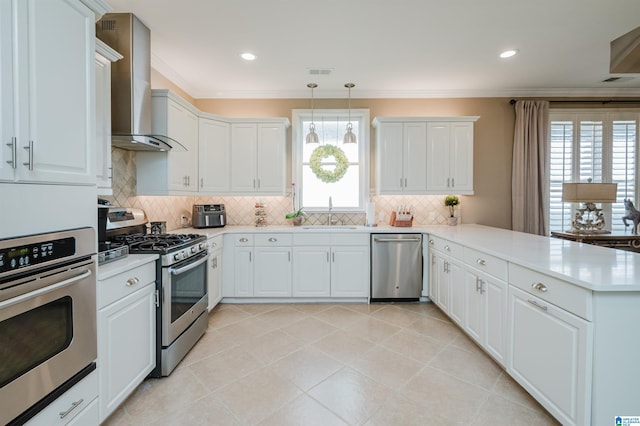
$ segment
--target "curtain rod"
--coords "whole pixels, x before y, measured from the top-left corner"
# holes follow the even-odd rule
[[[640,100],[557,100],[555,101],[548,101],[551,103],[587,103],[608,104],[616,103],[623,104],[640,104]],[[512,99],[508,102],[512,105],[518,101],[516,99]]]

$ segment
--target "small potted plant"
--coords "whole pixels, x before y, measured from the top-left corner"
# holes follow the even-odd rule
[[[295,226],[300,226],[306,216],[307,215],[303,212],[303,208],[302,207],[295,211],[290,213],[285,216],[285,219],[292,219],[294,227]]]
[[[459,198],[457,196],[453,195],[449,195],[445,197],[444,201],[444,205],[448,207],[449,209],[450,216],[448,219],[448,225],[453,226],[457,225],[458,218],[454,216],[455,210],[455,206],[460,204]]]

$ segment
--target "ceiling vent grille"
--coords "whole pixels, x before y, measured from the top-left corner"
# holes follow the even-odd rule
[[[309,75],[329,75],[333,72],[333,68],[307,68],[307,71]]]

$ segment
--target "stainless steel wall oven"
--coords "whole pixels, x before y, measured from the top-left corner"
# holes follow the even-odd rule
[[[95,369],[97,354],[96,323],[95,232],[94,228],[82,228],[67,231],[0,240],[0,407],[0,424],[22,424]]]

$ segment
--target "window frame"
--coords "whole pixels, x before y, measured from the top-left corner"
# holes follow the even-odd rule
[[[359,206],[350,208],[337,206],[331,211],[341,213],[364,213],[366,203],[370,197],[370,109],[350,109],[351,122],[359,122],[357,138],[358,151],[359,179],[360,184],[358,194]],[[303,147],[308,129],[302,125],[303,121],[311,119],[312,109],[292,109],[292,134],[291,181],[296,185],[296,202],[300,205],[304,188],[302,163]],[[316,126],[323,116],[347,121],[349,114],[349,109],[313,109],[313,116]],[[307,213],[328,213],[328,199],[326,207],[309,207],[298,205],[297,208],[304,207]]]
[[[552,137],[551,130],[553,122],[560,121],[572,122],[573,126],[571,169],[571,182],[586,182],[580,178],[580,124],[585,121],[602,121],[602,182],[608,183],[613,182],[613,122],[618,121],[636,121],[635,160],[635,193],[627,194],[637,205],[640,194],[640,109],[605,109],[599,108],[571,109],[557,108],[549,110],[549,130],[547,163],[548,175],[546,179],[546,191],[548,203],[547,228],[551,232],[567,232],[570,224],[562,222],[562,230],[551,229],[551,143]],[[616,219],[612,217],[612,203],[604,203],[603,207],[607,229],[611,230]],[[580,203],[565,203],[569,212],[574,212]],[[616,203],[620,204],[623,200],[619,199]]]

